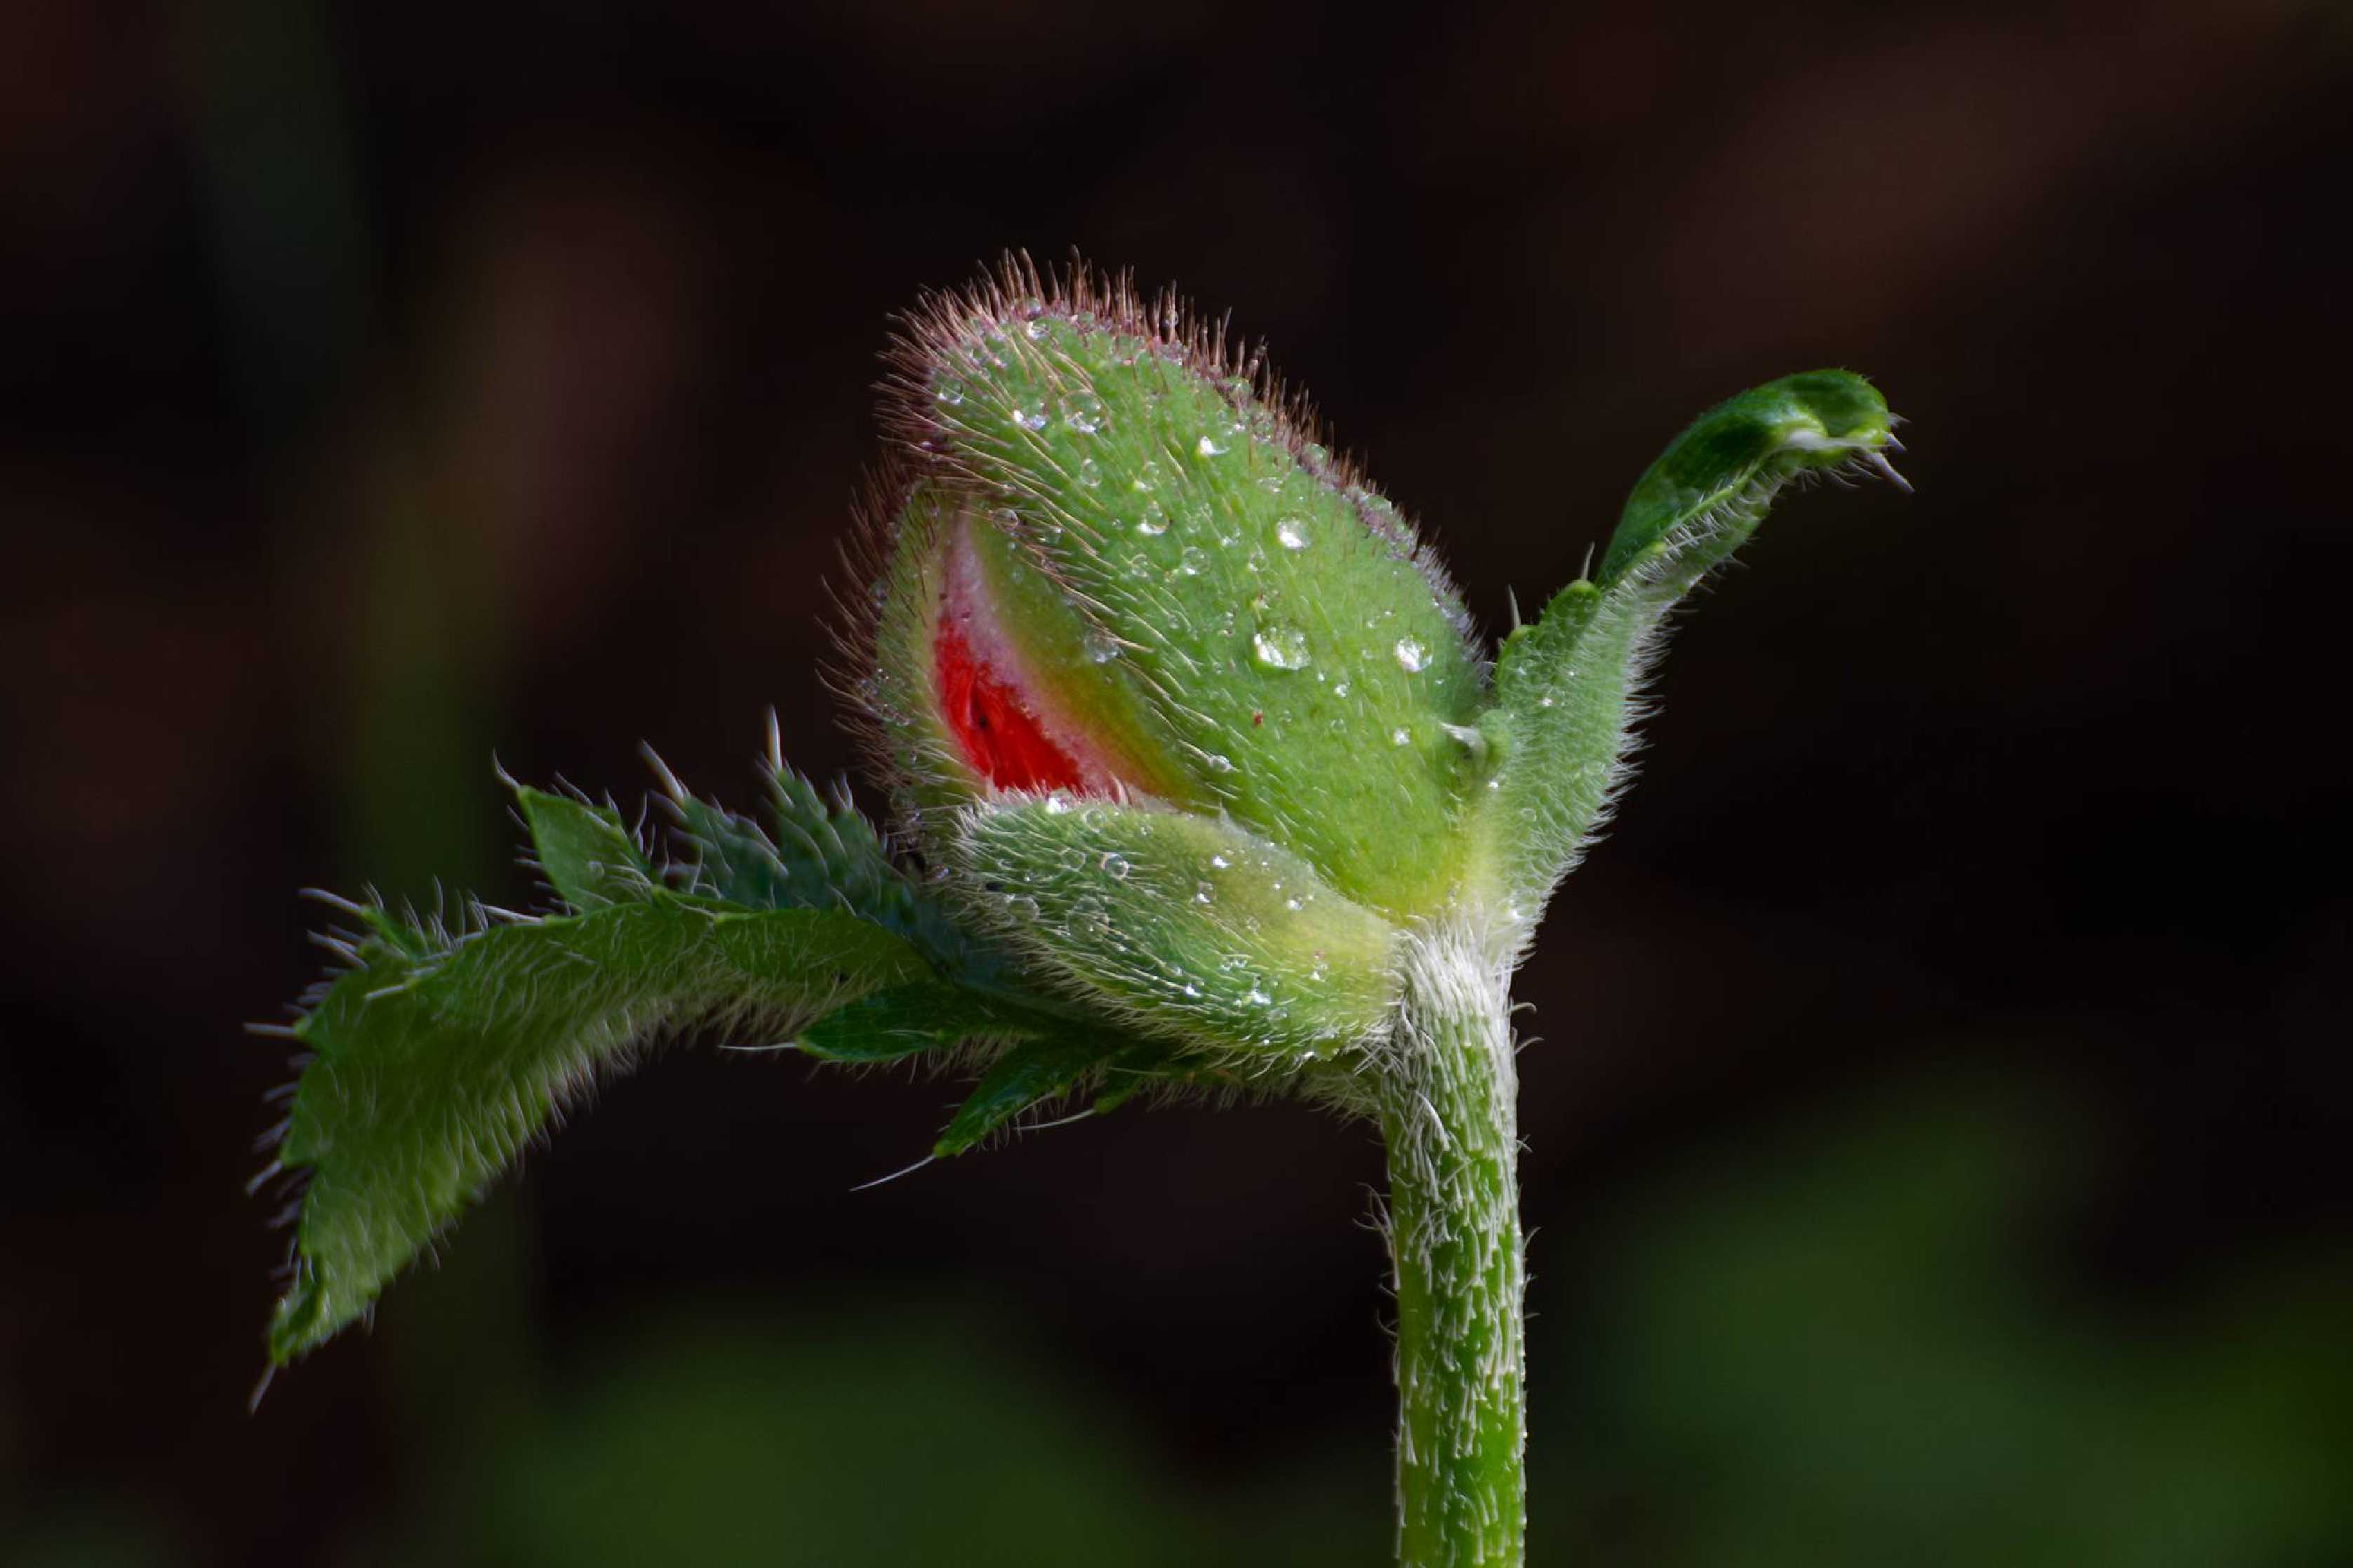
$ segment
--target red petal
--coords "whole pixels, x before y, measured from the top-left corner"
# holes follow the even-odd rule
[[[1017,690],[977,658],[955,612],[944,609],[938,620],[934,643],[934,679],[944,718],[968,765],[998,789],[1080,789],[1084,785],[1079,764],[1045,732]]]

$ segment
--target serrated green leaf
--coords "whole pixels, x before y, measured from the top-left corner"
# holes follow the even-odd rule
[[[922,983],[877,992],[832,1013],[803,1031],[795,1044],[804,1052],[828,1061],[860,1064],[888,1062],[931,1049],[949,1049],[975,1038],[1010,1039],[1032,1037],[1060,1027],[1060,1022],[944,983]]]
[[[416,942],[372,941],[361,950],[364,967],[336,979],[295,1032],[316,1056],[302,1073],[279,1162],[308,1177],[296,1233],[295,1279],[269,1326],[269,1353],[280,1363],[319,1344],[365,1310],[385,1284],[505,1165],[568,1096],[659,1030],[711,1020],[752,1022],[784,1034],[870,991],[926,977],[929,966],[905,940],[845,912],[830,910],[729,911],[659,892],[579,915],[480,931],[416,960]]]
[[[692,886],[696,891],[734,904],[761,909],[819,908],[837,909],[847,907],[817,869],[786,866],[763,831],[754,824],[710,802],[690,798],[673,803],[682,832],[696,851]]]
[[[997,980],[1011,967],[1003,954],[960,928],[942,903],[896,866],[873,826],[845,799],[831,805],[799,773],[773,761],[766,771],[772,832],[748,817],[682,793],[671,801],[682,835],[693,850],[695,890],[733,903],[754,908],[842,909],[908,938],[945,973],[977,980]]]
[[[538,864],[559,897],[576,912],[645,897],[659,884],[634,838],[613,810],[517,784],[515,794],[532,837]]]
[[[1063,1031],[1017,1043],[991,1068],[955,1115],[934,1146],[933,1154],[941,1158],[965,1152],[1035,1104],[1067,1092],[1087,1073],[1117,1048],[1082,1032]]]

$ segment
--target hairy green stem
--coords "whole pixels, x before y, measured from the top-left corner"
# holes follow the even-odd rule
[[[1399,1562],[1410,1568],[1521,1564],[1525,1521],[1524,1258],[1516,1180],[1516,1080],[1509,1022],[1509,965],[1475,931],[1451,923],[1428,931],[1409,946],[1398,1022],[1380,1064],[1380,1102],[1390,1177],[1389,1224],[1398,1308]]]

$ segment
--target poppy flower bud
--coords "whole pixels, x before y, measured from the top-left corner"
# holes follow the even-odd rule
[[[974,290],[928,298],[894,346],[884,411],[902,453],[873,510],[881,559],[857,687],[901,813],[929,857],[1034,967],[1150,1031],[1198,1046],[1323,1056],[1378,1034],[1394,998],[1396,958],[1405,934],[1471,904],[1503,952],[1519,942],[1608,795],[1649,627],[1680,590],[1744,538],[1780,482],[1803,471],[1876,456],[1887,435],[1883,405],[1859,378],[1826,372],[1724,406],[1687,434],[1636,492],[1599,584],[1584,584],[1545,638],[1514,637],[1507,690],[1497,692],[1455,590],[1397,509],[1317,440],[1304,407],[1168,296],[1146,307],[1124,280],[1047,279],[1018,260]],[[1582,666],[1579,700],[1561,700]]]
[[[1484,673],[1456,594],[1394,507],[1314,439],[1303,412],[1170,300],[1147,309],[1127,286],[1079,276],[1054,289],[1018,264],[988,288],[926,301],[897,346],[888,415],[911,458],[885,507],[893,536],[876,604],[867,705],[902,809],[934,859],[1057,924],[1021,944],[1064,976],[1139,1011],[1166,1005],[1190,1020],[1215,1014],[1222,1042],[1315,1048],[1376,1026],[1387,994],[1385,928],[1432,908],[1459,879],[1464,838],[1452,828],[1472,779]],[[1152,952],[1103,951],[1060,930],[1094,909],[1128,938],[1155,931]],[[1103,863],[1138,868],[1123,882]]]

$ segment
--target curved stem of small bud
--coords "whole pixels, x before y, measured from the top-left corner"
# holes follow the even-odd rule
[[[1537,622],[1517,627],[1505,640],[1496,672],[1496,716],[1510,737],[1509,761],[1494,777],[1483,819],[1487,858],[1501,883],[1506,914],[1522,933],[1531,931],[1545,900],[1607,813],[1621,777],[1637,693],[1658,647],[1667,614],[1688,589],[1747,540],[1787,484],[1812,474],[1877,473],[1903,484],[1883,454],[1896,447],[1885,403],[1862,377],[1825,370],[1789,377],[1746,392],[1704,415],[1672,443],[1635,485],[1595,578],[1577,580],[1556,595]]]

